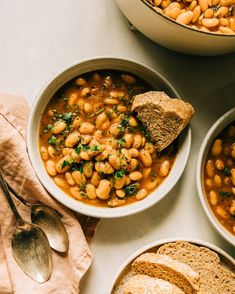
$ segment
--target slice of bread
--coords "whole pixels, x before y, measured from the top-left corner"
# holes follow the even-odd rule
[[[200,279],[200,285],[198,293],[203,294],[220,294],[235,293],[235,275],[220,265],[220,259],[218,254],[209,249],[202,246],[198,246],[182,241],[177,242],[169,243],[162,246],[158,249],[157,254],[164,254],[172,258],[177,261],[182,262],[188,265],[195,271],[199,273]]]
[[[199,286],[199,276],[197,272],[196,272],[187,265],[183,263],[176,261],[169,256],[152,253],[146,253],[141,255],[133,262],[132,267],[134,274],[143,274],[162,279],[166,280],[175,285],[187,294],[197,293]]]
[[[168,282],[161,279],[153,278],[150,277],[146,275],[135,275],[126,282],[123,288],[123,294],[185,294],[179,288],[172,284]]]
[[[156,150],[160,152],[164,149],[178,137],[181,132],[187,125],[191,119],[194,113],[194,109],[190,104],[183,101],[179,99],[173,99],[169,97],[166,93],[157,91],[150,91],[145,93],[141,94],[135,96],[132,104],[131,111],[135,111],[139,120],[140,120],[150,133],[152,142],[156,145]]]

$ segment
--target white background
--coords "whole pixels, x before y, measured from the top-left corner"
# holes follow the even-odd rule
[[[92,245],[94,256],[93,264],[82,282],[81,294],[105,294],[111,279],[122,262],[134,251],[147,243],[162,238],[179,236],[196,238],[208,241],[220,247],[235,256],[235,249],[221,238],[211,226],[200,204],[195,185],[195,168],[199,147],[210,125],[222,114],[235,106],[235,54],[217,57],[195,57],[179,54],[163,48],[152,42],[139,33],[130,31],[123,17],[113,0],[39,0],[0,0],[0,92],[24,95],[30,106],[42,86],[56,73],[72,63],[78,62],[82,59],[102,55],[120,56],[136,60],[153,68],[165,76],[175,87],[180,94],[182,98],[192,103],[197,111],[192,123],[192,145],[190,157],[185,172],[177,185],[167,197],[154,207],[136,215],[119,219],[101,221]]]

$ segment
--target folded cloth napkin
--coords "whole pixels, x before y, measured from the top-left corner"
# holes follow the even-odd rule
[[[26,293],[41,294],[62,294],[79,293],[79,283],[82,277],[89,267],[91,263],[92,256],[88,244],[94,235],[95,229],[98,223],[98,219],[90,218],[79,215],[79,216],[67,209],[49,196],[38,180],[31,166],[27,153],[25,139],[25,133],[28,110],[27,105],[23,97],[13,96],[0,94],[0,165],[3,171],[5,179],[15,190],[27,200],[31,202],[40,201],[58,210],[62,215],[62,220],[68,233],[69,241],[69,253],[63,254],[52,251],[52,262],[53,268],[51,278],[45,284],[38,284],[25,275],[14,259],[12,253],[11,242],[11,238],[15,228],[16,221],[8,204],[0,188],[0,293],[3,294],[13,293],[18,294]],[[18,210],[24,219],[30,221],[30,216],[29,209],[15,199]],[[84,233],[81,226],[85,228]]]

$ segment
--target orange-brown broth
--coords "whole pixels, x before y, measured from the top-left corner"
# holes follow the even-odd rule
[[[123,117],[136,116],[130,111],[131,101],[134,95],[148,91],[151,87],[138,78],[134,77],[136,81],[134,84],[129,84],[122,80],[122,72],[114,71],[99,71],[95,73],[90,73],[82,76],[87,82],[85,86],[77,86],[75,82],[78,78],[70,82],[57,92],[51,100],[45,110],[41,118],[39,144],[47,148],[50,144],[48,142],[52,136],[51,129],[47,129],[47,125],[52,125],[61,118],[58,117],[66,113],[73,113],[73,118],[77,116],[82,118],[82,120],[94,124],[97,117],[94,113],[99,112],[103,109],[108,115],[110,126],[117,121],[117,117],[123,116],[123,114],[117,111],[117,106],[109,105],[104,105],[104,98],[110,98],[110,92],[118,90],[124,93],[123,97],[119,98],[119,105],[126,105],[127,111]],[[139,185],[138,190],[145,188],[149,193],[157,187],[149,190],[149,184],[158,178],[158,187],[166,177],[160,176],[159,167],[164,160],[168,160],[170,164],[170,170],[174,162],[177,150],[177,140],[161,153],[154,152],[151,156],[153,161],[150,175],[138,181]],[[56,148],[53,161],[58,162],[63,156],[62,151],[65,146],[65,140],[69,133],[77,129],[68,127],[62,134],[56,135],[56,145],[52,146]],[[115,189],[111,189],[110,198],[106,200],[102,200],[98,198],[89,200],[83,192],[83,197],[78,200],[88,204],[105,207],[109,206],[109,201],[114,198],[118,198],[115,194]],[[123,133],[114,140],[121,139],[126,133],[130,133],[134,135],[139,134],[146,139],[146,137],[141,129],[143,128],[141,122],[137,120],[139,126],[131,128],[125,125]],[[136,201],[135,194],[122,198],[126,201],[120,205],[129,204]],[[78,97],[74,105],[68,107],[68,102],[72,94],[76,93]],[[89,103],[93,109],[91,114],[87,114],[83,111],[84,103]],[[65,187],[60,187],[63,191],[71,197],[77,199],[70,192],[71,187],[68,183]],[[106,76],[111,76],[112,84],[107,88],[103,87]],[[84,97],[81,96],[81,90],[85,87],[90,88],[90,93]],[[103,138],[112,138],[109,133],[110,127],[102,133]],[[139,162],[138,171],[143,172],[144,167],[140,160],[137,158]],[[64,173],[57,173],[56,177],[65,180]],[[102,174],[101,177],[110,179],[114,175],[106,175]],[[48,113],[52,110],[55,115],[51,118]],[[86,184],[91,182],[87,179]],[[95,162],[94,157],[91,161]],[[121,149],[116,147],[117,151]]]
[[[206,158],[206,163],[211,159],[212,163],[213,161],[215,174],[221,178],[221,185],[216,184],[213,177],[208,176],[208,173],[206,169],[206,164],[204,168],[204,177],[203,182],[206,195],[211,208],[216,217],[223,226],[235,235],[235,215],[231,215],[230,208],[233,202],[235,202],[234,186],[231,179],[231,170],[235,168],[235,159],[231,155],[231,150],[232,144],[235,144],[235,131],[232,132],[231,128],[235,128],[235,122],[233,122],[222,131],[217,137],[214,141],[218,139],[222,141],[222,152],[218,155],[214,155],[212,151],[212,145]],[[218,159],[224,163],[224,167],[222,170],[218,170],[215,165]],[[215,191],[217,197],[217,201],[215,202],[211,199],[210,192]],[[208,184],[205,182],[208,181]]]

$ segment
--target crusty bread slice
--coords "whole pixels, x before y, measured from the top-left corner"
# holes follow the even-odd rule
[[[199,277],[198,273],[193,270],[187,265],[183,263],[176,261],[169,256],[152,253],[146,253],[141,255],[133,262],[132,267],[134,273],[143,274],[162,279],[166,280],[175,285],[187,294],[197,293],[197,291],[199,288]]]
[[[155,278],[152,278],[146,275],[135,275],[126,282],[123,288],[123,294],[185,294],[179,288],[172,284],[164,280]]]
[[[218,254],[207,248],[202,246],[197,246],[184,241],[177,241],[179,242],[168,243],[162,246],[158,249],[157,253],[162,254],[169,256],[175,260],[184,263],[188,265],[194,270],[199,273],[200,279],[200,287],[198,293],[203,294],[220,294],[235,293],[235,275],[220,265],[220,259]]]
[[[132,104],[131,111],[135,111],[139,120],[140,120],[150,133],[152,141],[153,141],[156,147],[156,150],[160,152],[164,149],[178,137],[181,132],[187,125],[191,119],[194,113],[194,109],[190,104],[183,101],[179,99],[173,99],[169,97],[166,93],[157,91],[151,91],[141,94],[135,96]]]

